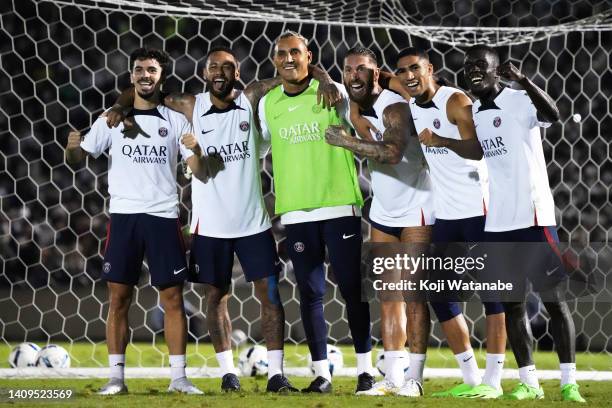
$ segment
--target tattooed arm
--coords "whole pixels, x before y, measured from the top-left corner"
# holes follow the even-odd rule
[[[401,160],[410,135],[416,135],[408,104],[404,103],[396,103],[386,107],[383,113],[383,123],[386,129],[383,135],[383,141],[379,141],[361,140],[353,137],[341,126],[331,126],[327,128],[325,135],[327,143],[336,146],[343,147],[353,152],[381,163],[392,164],[398,164]]]

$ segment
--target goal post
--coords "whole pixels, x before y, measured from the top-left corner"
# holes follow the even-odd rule
[[[523,71],[555,99],[561,114],[560,123],[544,131],[543,143],[551,187],[555,200],[561,240],[588,244],[609,242],[612,214],[609,191],[612,180],[609,130],[612,126],[609,101],[612,85],[609,62],[612,45],[612,12],[608,1],[536,1],[527,6],[519,0],[482,2],[462,1],[417,2],[396,0],[278,1],[223,1],[183,0],[179,2],[111,0],[11,0],[3,2],[0,32],[0,265],[0,347],[23,341],[92,344],[92,365],[106,367],[94,350],[104,347],[105,320],[108,306],[105,285],[99,281],[108,216],[107,155],[73,167],[65,163],[63,149],[69,129],[85,130],[128,84],[128,55],[134,48],[145,45],[165,49],[173,58],[173,70],[164,88],[195,93],[202,91],[201,62],[210,47],[228,45],[239,55],[242,85],[276,75],[271,59],[274,40],[285,30],[294,30],[309,38],[315,61],[340,82],[344,52],[358,43],[376,51],[384,69],[391,70],[399,50],[411,45],[427,47],[437,73],[466,89],[461,69],[465,48],[479,41],[497,47],[503,56],[519,63]],[[569,304],[576,323],[578,350],[612,356],[610,292],[597,299]],[[130,341],[150,344],[163,355],[162,314],[156,290],[148,285],[148,273],[142,273],[130,312]],[[229,307],[234,328],[244,331],[251,342],[262,342],[258,300],[236,263]],[[273,229],[284,266],[280,288],[286,311],[287,342],[304,344],[296,283],[283,243],[285,234],[277,216],[273,218]],[[351,342],[343,304],[334,280],[328,277],[325,310],[331,344]],[[190,342],[208,343],[203,289],[187,283],[185,293]],[[550,319],[536,297],[530,315],[540,350],[551,348]],[[476,349],[485,347],[484,313],[480,304],[467,304],[466,313]],[[180,219],[185,227],[190,218],[190,183],[179,171]],[[272,178],[269,157],[262,170],[262,184],[268,209],[273,214]],[[365,159],[359,159],[359,179],[368,208],[372,197]],[[437,325],[429,345],[434,348],[446,345]],[[379,342],[380,324],[375,319],[373,333]],[[364,219],[364,239],[369,238],[369,226]]]

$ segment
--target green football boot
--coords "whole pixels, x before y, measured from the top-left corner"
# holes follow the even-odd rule
[[[462,383],[450,389],[445,391],[441,391],[432,393],[432,397],[458,397],[460,393],[466,392],[470,390],[474,387],[465,383]]]
[[[565,384],[561,389],[562,399],[565,401],[575,402],[586,403],[586,400],[580,395],[579,390],[579,386],[576,384]]]
[[[463,398],[488,399],[495,399],[503,395],[502,389],[497,389],[485,384],[481,384],[474,387],[467,391],[461,393],[456,396]]]
[[[510,393],[502,395],[504,399],[515,400],[529,400],[544,399],[544,392],[542,388],[533,387],[523,383],[519,383]]]

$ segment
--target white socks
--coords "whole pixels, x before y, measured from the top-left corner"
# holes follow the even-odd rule
[[[404,374],[404,368],[406,365],[406,360],[407,356],[405,350],[399,350],[395,351],[384,351],[385,365],[385,373],[386,371],[385,379],[391,382],[397,387],[401,387],[404,383],[405,379]]]
[[[221,371],[222,375],[225,375],[229,373],[236,374],[237,372],[234,365],[233,357],[233,353],[231,349],[229,350],[218,353],[216,353],[216,357]]]
[[[357,361],[357,376],[365,372],[372,373],[373,369],[372,362],[371,351],[364,353],[356,353]]]
[[[476,359],[472,348],[462,353],[456,354],[455,357],[460,367],[462,374],[464,382],[469,385],[475,386],[481,383],[482,379],[478,370]]]
[[[119,379],[123,381],[124,379],[125,358],[125,354],[109,354],[108,358],[109,360],[110,374],[110,378],[115,378]]]
[[[488,385],[496,389],[501,389],[501,379],[505,358],[505,354],[492,354],[486,353],[486,366],[484,375],[482,381],[483,384]]]
[[[186,377],[186,369],[185,371],[186,363],[186,358],[185,353],[181,355],[170,355],[169,358],[171,374],[171,380],[173,381],[182,377]]]
[[[539,384],[535,365],[528,365],[530,366],[520,367],[519,370],[519,377],[521,382],[530,386],[534,387],[539,388]]]
[[[560,366],[561,376],[561,380],[560,385],[563,386],[567,384],[576,384],[576,363],[561,363]]]
[[[279,374],[283,375],[283,366],[284,350],[267,350],[268,364],[268,379],[272,378],[275,375]]]
[[[417,381],[422,384],[423,380],[423,374],[425,363],[426,358],[426,354],[409,353],[409,368],[407,373],[405,377],[408,378],[413,379]]]
[[[325,360],[313,361],[314,374],[316,378],[317,377],[320,376],[331,382],[331,374],[329,368],[329,362],[326,358]]]

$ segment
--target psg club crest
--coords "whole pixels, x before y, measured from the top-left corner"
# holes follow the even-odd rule
[[[501,124],[501,118],[497,116],[497,117],[494,118],[493,123],[494,127],[498,128]]]
[[[248,122],[246,121],[242,121],[239,125],[240,130],[245,132],[249,130],[250,126]]]
[[[305,247],[303,243],[304,242],[296,242],[294,245],[294,250],[299,253],[303,252]]]
[[[168,129],[164,127],[162,127],[158,129],[159,136],[164,137],[166,137],[168,134]]]
[[[105,262],[103,265],[103,272],[105,273],[109,273],[111,269],[111,264],[109,262]]]
[[[315,113],[320,113],[322,109],[320,105],[315,104],[315,105],[312,106],[312,112]]]
[[[433,122],[433,126],[437,129],[439,129],[441,125],[440,121],[436,117]]]
[[[377,141],[382,141],[383,137],[383,135],[381,131],[379,130],[377,130],[374,136]]]

